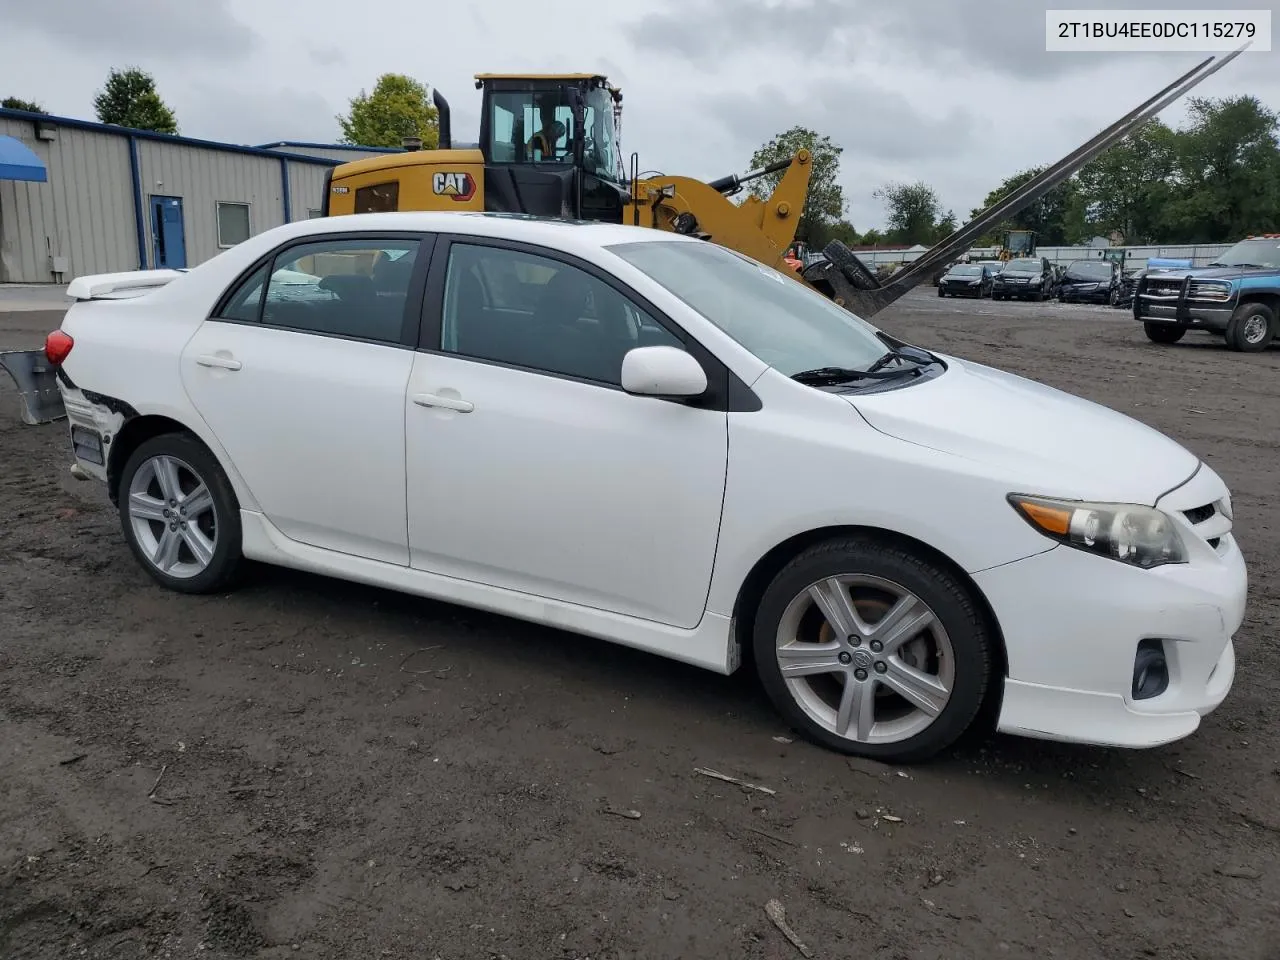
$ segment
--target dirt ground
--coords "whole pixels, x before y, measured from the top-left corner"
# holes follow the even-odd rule
[[[65,424],[22,426],[12,385],[0,384],[0,951],[3,960],[86,958],[479,958],[787,958],[808,956],[785,939],[764,912],[774,898],[812,957],[899,960],[1014,957],[1274,960],[1280,956],[1280,581],[1280,509],[1275,505],[1280,441],[1280,351],[1242,356],[1198,335],[1173,348],[1151,346],[1125,312],[1082,306],[943,301],[925,287],[881,317],[883,327],[923,345],[1003,367],[1103,402],[1172,434],[1220,471],[1234,490],[1237,532],[1251,570],[1250,604],[1238,641],[1239,677],[1227,701],[1188,741],[1155,751],[1119,752],[992,736],[972,738],[943,760],[906,770],[853,762],[790,737],[749,675],[725,678],[609,645],[437,603],[290,572],[260,568],[235,595],[194,599],[160,591],[131,559],[101,487],[72,480]],[[49,315],[0,315],[0,348],[39,344]],[[776,791],[747,790],[694,772],[705,766]]]

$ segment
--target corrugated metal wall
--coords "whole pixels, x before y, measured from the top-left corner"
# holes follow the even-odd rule
[[[309,210],[320,211],[323,199],[324,181],[327,168],[314,164],[290,162],[289,167],[292,220],[307,219]]]
[[[141,188],[147,220],[146,239],[149,265],[156,263],[155,243],[151,221],[151,196],[181,197],[187,265],[194,266],[223,252],[218,243],[217,205],[218,201],[250,203],[250,235],[259,233],[284,223],[282,170],[279,159],[211,150],[195,146],[140,139],[138,143]]]
[[[58,126],[54,141],[37,140],[31,121],[0,117],[0,134],[20,139],[44,161],[48,170],[47,183],[0,180],[0,282],[67,282],[77,274],[137,269],[138,264],[128,145],[126,137]],[[59,278],[50,271],[50,255],[69,258],[68,274]]]

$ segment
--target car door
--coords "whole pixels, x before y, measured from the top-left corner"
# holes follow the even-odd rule
[[[343,553],[407,566],[404,424],[404,403],[432,238],[417,234],[343,233],[291,242],[254,267],[230,289],[184,349],[181,360],[182,380],[194,405],[226,451],[265,517],[290,539]]]
[[[417,569],[685,628],[695,627],[704,612],[715,555],[727,468],[728,414],[714,403],[684,403],[628,394],[619,386],[623,354],[634,345],[668,345],[690,350],[707,369],[709,382],[723,384],[713,358],[604,272],[541,248],[473,239],[442,240],[434,260],[424,313],[422,347],[414,358],[404,416],[407,453],[410,562]]]

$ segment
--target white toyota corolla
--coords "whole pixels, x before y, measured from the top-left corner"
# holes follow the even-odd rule
[[[474,214],[393,213],[309,220],[266,231],[193,269],[79,277],[68,290],[77,301],[46,343],[68,414],[77,475],[104,481],[136,558],[162,586],[195,593],[227,589],[246,558],[457,602],[632,646],[727,674],[750,656],[779,711],[794,728],[833,749],[901,762],[921,759],[951,745],[989,701],[1001,730],[1026,736],[1143,748],[1186,737],[1225,698],[1234,677],[1233,635],[1243,620],[1247,583],[1226,485],[1210,467],[1172,440],[1119,413],[1025,379],[899,342],[792,279],[709,242],[633,227]]]

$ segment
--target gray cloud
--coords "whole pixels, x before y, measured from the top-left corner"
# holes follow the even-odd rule
[[[108,47],[115,58],[122,60],[144,59],[148,62],[197,58],[223,62],[244,60],[258,50],[260,37],[231,13],[228,0],[81,0],[43,0],[38,4],[23,0],[0,0],[0,20],[7,30],[52,38],[58,43],[101,51]]]
[[[864,230],[882,222],[883,209],[870,193],[885,180],[926,180],[961,217],[1005,177],[1029,166],[1053,162],[1200,59],[1196,54],[1079,55],[1044,52],[1044,9],[1110,5],[1105,0],[779,0],[639,0],[613,6],[596,0],[488,0],[483,4],[425,4],[420,0],[379,0],[375,16],[353,15],[344,0],[308,0],[307,6],[242,0],[0,0],[0,58],[6,94],[38,100],[55,113],[92,119],[92,99],[110,67],[134,63],[154,73],[160,94],[175,109],[184,134],[239,143],[333,139],[339,134],[334,116],[383,72],[404,72],[445,93],[452,106],[455,137],[476,140],[480,101],[471,76],[479,71],[603,71],[624,88],[623,154],[639,151],[641,168],[708,178],[746,169],[753,151],[768,138],[800,122],[830,136],[843,147],[842,176],[854,224]],[[1194,92],[1207,97],[1253,94],[1280,108],[1280,54],[1247,54]],[[1203,0],[1125,0],[1124,7],[1212,7]],[[1162,118],[1176,125],[1185,113],[1185,101],[1167,109]]]
[[[326,67],[344,64],[348,61],[346,54],[338,46],[325,46],[323,47],[313,47],[308,50],[308,56],[311,62],[318,66]]]

